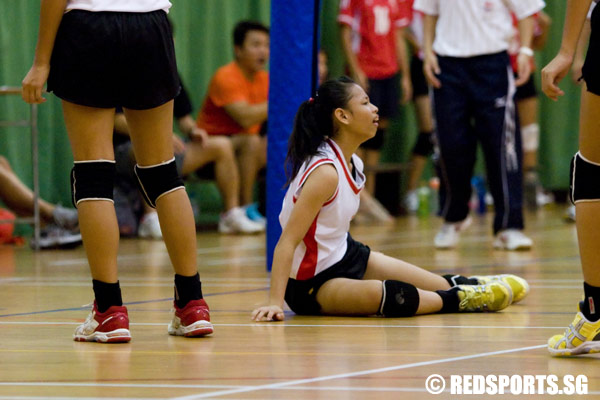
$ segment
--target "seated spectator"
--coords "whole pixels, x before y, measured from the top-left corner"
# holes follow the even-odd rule
[[[76,210],[63,207],[59,205],[52,204],[40,198],[38,201],[41,221],[45,226],[42,231],[39,246],[41,248],[45,248],[71,246],[81,243],[81,237],[78,226],[78,215]],[[19,216],[32,216],[34,211],[34,194],[17,176],[12,169],[9,161],[5,158],[0,156],[0,200],[11,210]],[[31,245],[35,245],[34,241]]]
[[[234,149],[240,178],[240,204],[247,209],[248,216],[264,224],[264,217],[258,214],[253,206],[253,194],[257,173],[266,163],[266,139],[259,135],[261,125],[267,120],[268,92],[268,74],[264,69],[269,58],[269,29],[260,23],[251,21],[241,21],[236,26],[233,33],[235,60],[217,70],[210,82],[208,92],[197,119],[197,125],[212,136],[224,136],[230,139]]]
[[[173,143],[177,168],[184,177],[214,162],[214,176],[224,202],[224,211],[220,217],[218,228],[220,233],[256,233],[264,230],[264,226],[250,220],[239,206],[239,179],[231,142],[224,137],[208,136],[204,130],[198,127],[191,115],[192,105],[183,86],[174,101],[174,116],[181,132],[187,134],[189,141],[185,142],[177,135],[173,133]],[[115,116],[115,156],[117,172],[114,197],[120,231],[122,235],[133,235],[137,233],[140,237],[147,238],[162,239],[162,234],[156,211],[148,206],[141,198],[133,168],[135,164],[134,150],[128,136],[129,131],[124,114],[118,110]]]

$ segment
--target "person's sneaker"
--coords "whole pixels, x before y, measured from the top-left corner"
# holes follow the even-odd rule
[[[475,278],[481,284],[486,284],[495,281],[499,281],[504,283],[509,286],[512,292],[512,299],[511,304],[517,303],[527,296],[530,289],[529,285],[526,280],[522,278],[515,275],[509,274],[503,274],[499,275],[479,276],[473,276],[469,278]]]
[[[554,197],[552,193],[545,192],[542,187],[538,187],[538,189],[536,192],[536,202],[539,207],[542,207],[546,205],[551,204],[554,202]]]
[[[493,281],[483,285],[458,285],[457,295],[459,298],[459,312],[473,312],[498,311],[503,309],[510,305],[510,301],[513,297],[509,286],[497,281]]]
[[[255,222],[248,218],[246,213],[241,207],[236,207],[221,215],[219,220],[218,229],[220,233],[227,234],[241,233],[244,234],[252,234],[261,232],[265,230],[265,228],[263,224]]]
[[[533,243],[531,239],[525,235],[522,231],[514,229],[507,229],[499,232],[496,236],[493,245],[495,249],[500,249],[512,251],[519,250],[528,250],[532,247]]]
[[[469,227],[472,221],[471,217],[468,217],[464,220],[459,222],[451,223],[444,223],[436,235],[434,239],[434,244],[436,248],[441,249],[447,249],[455,247],[457,244],[459,239],[460,233]]]
[[[213,333],[213,326],[210,322],[209,308],[204,299],[190,301],[185,307],[180,310],[174,302],[174,315],[172,320],[168,327],[168,332],[170,335],[190,337],[194,337],[208,335]]]
[[[78,230],[79,223],[77,210],[63,207],[58,204],[54,209],[52,215],[54,221],[58,226],[67,230]]]
[[[157,212],[151,212],[144,215],[141,220],[138,231],[138,236],[142,238],[155,239],[162,239],[162,233]]]
[[[79,246],[82,242],[82,235],[77,231],[71,231],[53,224],[48,225],[40,231],[40,236],[39,243],[33,236],[30,242],[30,246],[33,248],[45,249],[60,248],[73,248]]]
[[[566,329],[564,334],[551,337],[548,341],[548,350],[552,356],[571,356],[583,354],[596,353],[600,353],[600,320],[593,322],[587,320],[580,310],[576,315],[574,320]]]
[[[115,343],[129,342],[131,339],[127,309],[125,306],[112,306],[103,313],[99,313],[96,302],[94,301],[92,310],[83,324],[77,327],[73,336],[75,341],[88,342]]]
[[[570,205],[565,212],[565,219],[569,222],[575,222],[576,220],[576,209],[575,205]]]
[[[240,207],[245,211],[247,218],[248,218],[252,221],[261,225],[264,227],[266,226],[266,218],[262,215],[258,209],[258,205],[257,203],[253,203]]]
[[[411,190],[406,193],[403,201],[406,212],[410,214],[414,214],[417,212],[419,200],[418,197],[417,190]]]

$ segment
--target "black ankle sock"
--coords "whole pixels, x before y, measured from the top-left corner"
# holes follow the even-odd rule
[[[591,286],[584,281],[584,293],[585,297],[584,300],[580,306],[581,311],[588,320],[592,322],[598,321],[600,318],[600,287]]]
[[[443,306],[439,313],[453,313],[458,312],[459,306],[459,299],[457,293],[459,289],[458,287],[454,287],[448,290],[439,290],[435,292],[442,298]]]
[[[93,280],[93,288],[98,311],[101,313],[103,313],[112,306],[123,306],[120,287],[119,282],[113,283],[108,283],[96,280]]]
[[[460,275],[446,274],[447,275],[443,275],[443,278],[447,280],[447,281],[450,285],[452,287],[459,285],[478,285],[479,283],[477,279],[473,278],[468,278],[464,276]]]
[[[199,277],[198,272],[195,276],[188,277],[175,274],[175,302],[178,308],[182,308],[186,306],[191,300],[198,300],[203,298],[202,293],[201,287],[201,283]]]

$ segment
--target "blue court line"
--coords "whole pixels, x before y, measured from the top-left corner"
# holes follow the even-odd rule
[[[58,309],[38,311],[22,313],[6,314],[0,315],[0,318],[6,317],[23,316],[41,314],[53,313],[58,312],[69,311],[88,310],[90,306],[83,306],[79,307]],[[235,291],[204,294],[204,297],[209,297],[223,295],[237,294],[253,292],[269,290],[269,286],[264,288],[254,289],[241,290]],[[173,301],[172,297],[167,298],[141,301],[124,303],[125,306],[160,302],[169,301]]]

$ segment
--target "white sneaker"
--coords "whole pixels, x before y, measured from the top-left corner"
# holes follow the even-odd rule
[[[60,227],[71,231],[78,230],[78,214],[76,209],[66,208],[58,205],[54,208],[53,215],[53,219],[56,224]]]
[[[465,220],[454,223],[444,223],[436,235],[434,239],[434,244],[436,248],[441,249],[447,249],[455,247],[458,242],[459,236],[461,232],[469,227],[472,221],[471,217],[467,217]]]
[[[575,222],[576,220],[576,209],[575,205],[570,205],[567,209],[565,213],[565,217],[568,222]]]
[[[412,190],[407,192],[403,200],[405,209],[409,214],[413,214],[417,212],[419,203],[418,195],[417,194],[417,190]]]
[[[262,215],[258,209],[258,203],[251,203],[241,207],[240,208],[246,213],[246,217],[255,223],[259,224],[265,229],[267,221],[265,216]]]
[[[155,239],[162,239],[162,233],[157,212],[150,212],[142,217],[138,230],[138,236],[142,238]]]
[[[30,242],[32,248],[48,249],[53,248],[72,248],[76,247],[82,243],[82,237],[80,231],[71,231],[54,224],[50,224],[41,230],[39,241],[38,243],[33,236]]]
[[[527,250],[531,248],[533,244],[532,240],[528,236],[524,235],[522,231],[514,229],[508,229],[499,232],[496,236],[493,244],[495,249],[502,249],[511,251],[518,250]]]
[[[550,193],[548,193],[544,192],[542,188],[538,188],[536,192],[536,202],[537,206],[542,207],[546,205],[550,204],[554,202],[554,196]]]
[[[494,201],[493,197],[490,192],[486,192],[485,197],[485,202],[486,206],[492,206],[494,205]]]
[[[265,227],[260,223],[254,222],[247,217],[245,210],[239,207],[236,207],[221,215],[218,226],[219,232],[225,234],[231,234],[235,233],[250,234],[258,233],[264,231]]]

